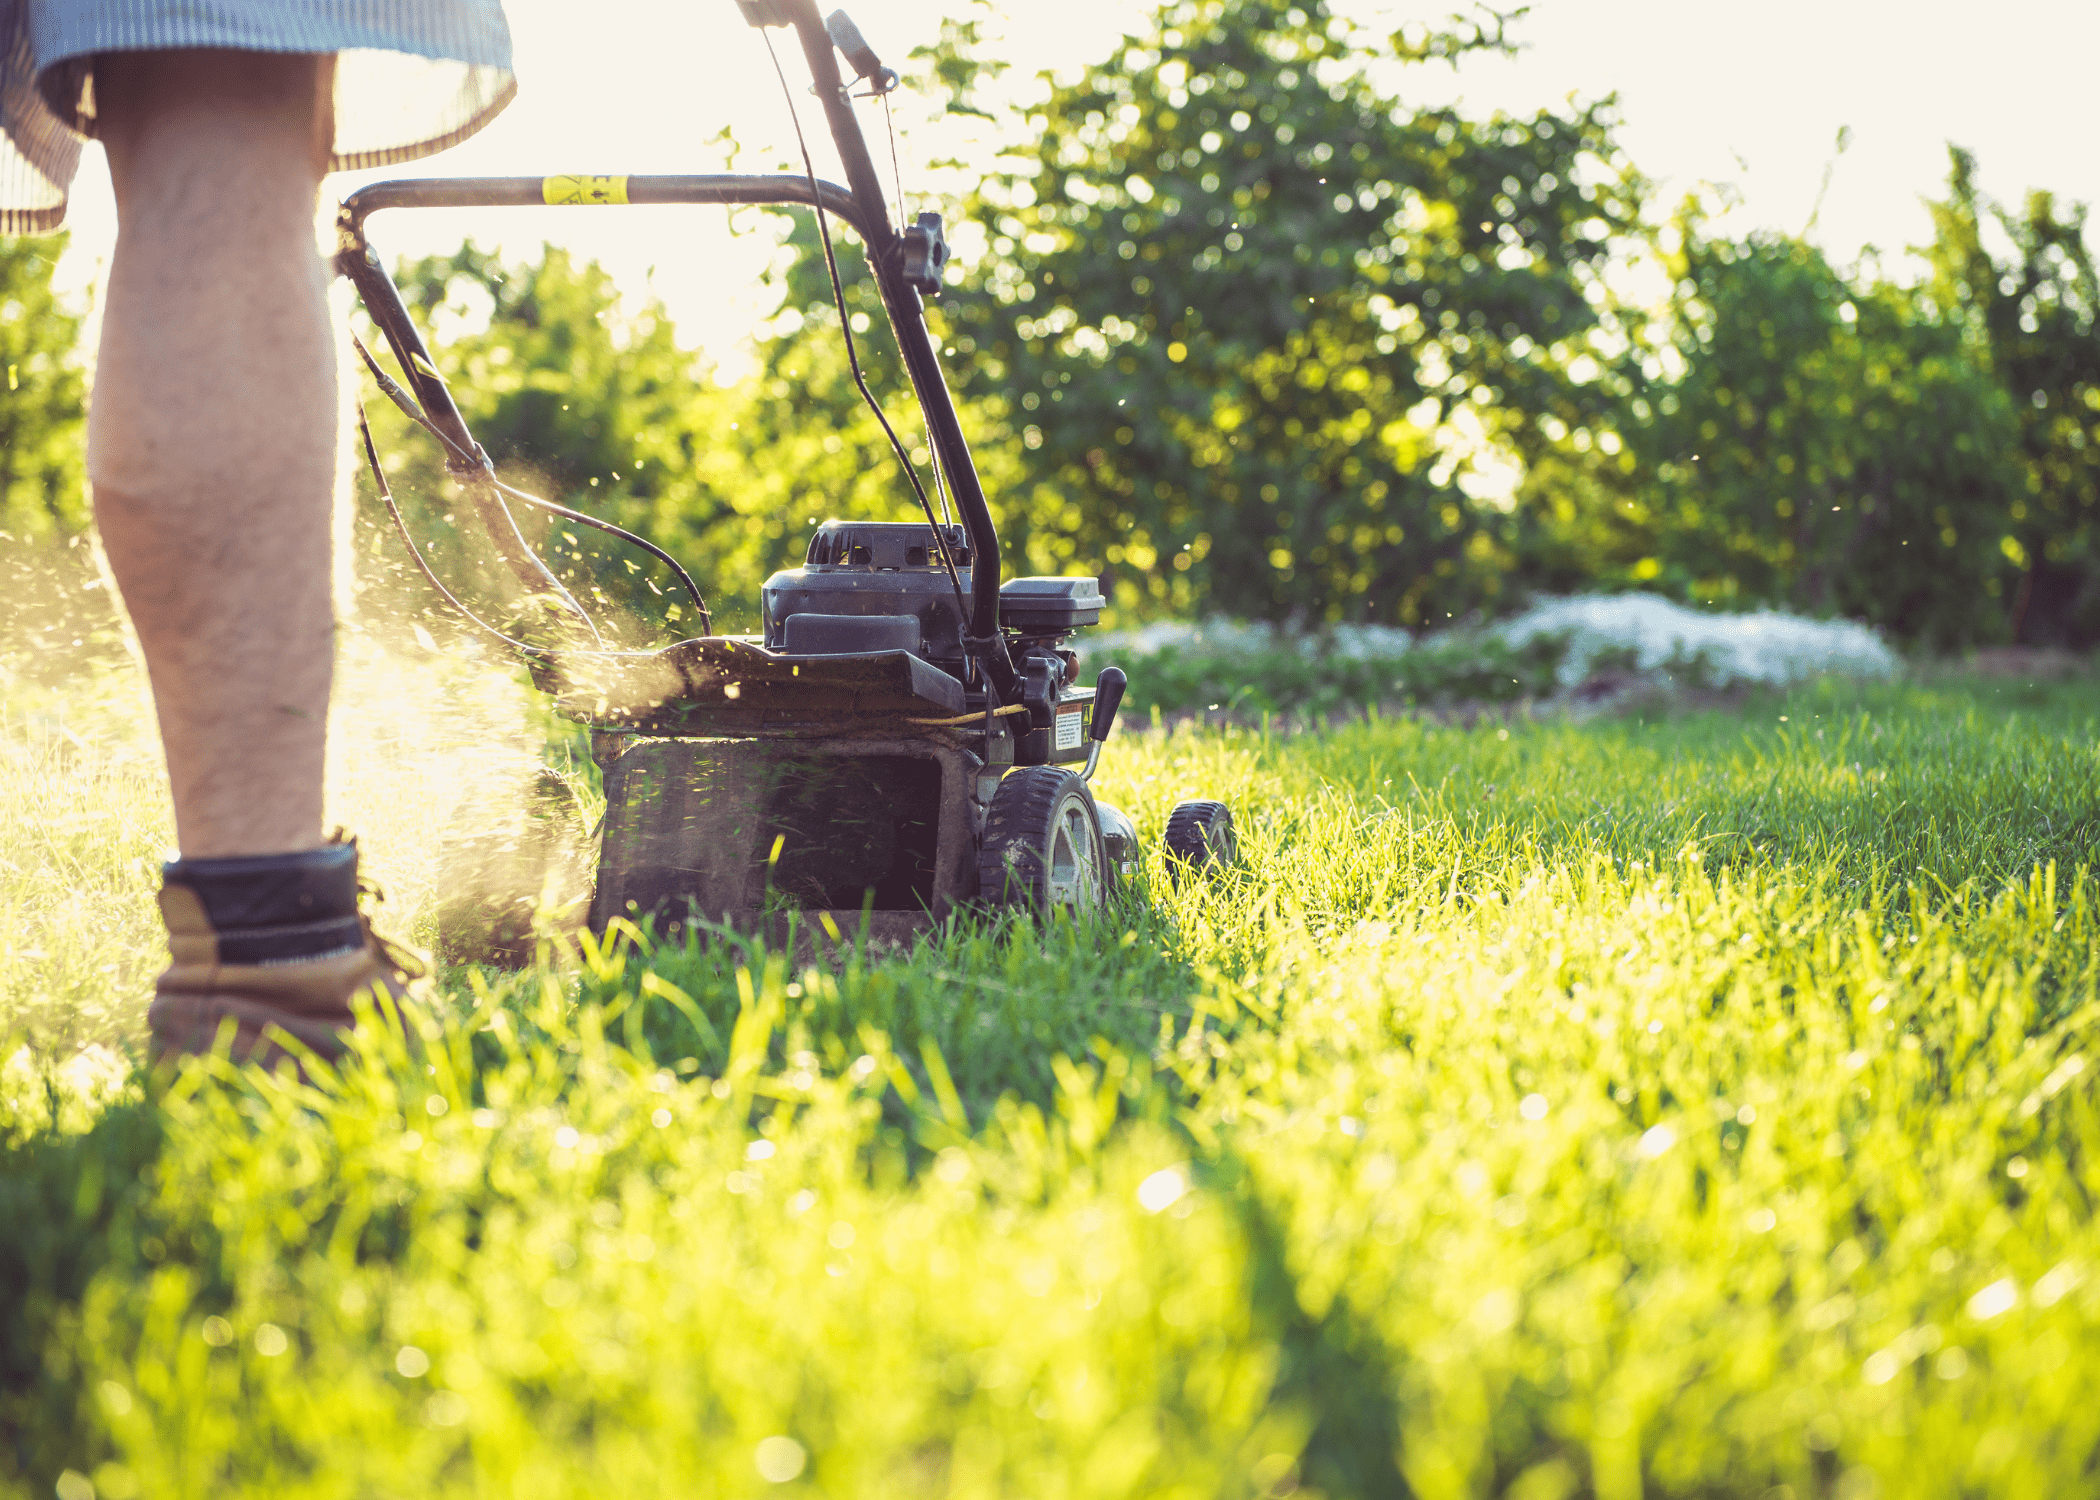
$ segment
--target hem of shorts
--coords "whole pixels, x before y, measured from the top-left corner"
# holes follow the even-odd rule
[[[164,41],[122,42],[101,42],[67,47],[64,51],[35,60],[33,79],[39,81],[51,69],[84,58],[113,53],[182,50],[215,50],[290,55],[331,56],[347,52],[380,52],[460,64],[467,67],[483,67],[514,71],[514,57],[467,57],[438,43],[422,44],[366,39],[331,48],[276,44],[263,39],[246,37],[237,39],[185,41],[176,46]]]
[[[507,79],[502,89],[468,121],[438,136],[399,146],[332,154],[327,169],[329,174],[398,165],[443,152],[474,136],[515,100],[519,88],[514,75]],[[70,204],[70,195],[50,207],[30,209],[0,209],[0,235],[21,236],[48,234],[63,228]]]
[[[331,155],[328,171],[341,172],[397,165],[439,153],[463,142],[481,131],[515,99],[519,88],[513,75],[501,91],[471,119],[441,135],[405,145]]]
[[[49,233],[63,227],[68,205],[66,201],[51,207],[40,209],[0,209],[0,235],[23,236]]]
[[[330,49],[277,45],[257,39],[229,39],[221,41],[185,41],[178,49],[163,42],[138,42],[73,46],[36,62],[30,83],[58,124],[84,139],[99,139],[96,120],[81,117],[76,109],[54,102],[46,88],[46,80],[54,71],[105,54],[183,50],[218,50],[287,56],[337,56],[351,52],[387,53],[442,63],[452,63],[466,69],[488,69],[506,74],[509,81],[502,102],[515,94],[515,67],[512,55],[495,58],[461,56],[459,51],[437,44],[419,45],[384,43],[369,39]],[[400,148],[411,154],[396,159],[405,161],[442,146],[411,146]],[[500,104],[478,114],[477,119],[490,119]],[[447,133],[447,142],[466,137]],[[355,153],[359,160],[370,153]],[[331,164],[330,170],[344,170]]]

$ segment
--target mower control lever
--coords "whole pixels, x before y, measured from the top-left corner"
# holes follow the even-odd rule
[[[878,95],[887,94],[897,87],[899,76],[896,71],[884,66],[850,17],[841,9],[833,12],[826,20],[826,30],[832,42],[854,68],[859,79],[868,82],[872,93]]]
[[[1102,748],[1111,731],[1127,685],[1127,676],[1121,669],[1112,666],[1106,668],[1097,676],[1092,710],[1087,758],[1080,777],[1089,780],[1096,769]]]

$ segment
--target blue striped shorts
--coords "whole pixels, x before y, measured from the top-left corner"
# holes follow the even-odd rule
[[[387,165],[438,151],[470,136],[506,105],[515,92],[509,31],[498,0],[0,0],[0,234],[35,233],[59,226],[84,138],[94,135],[93,70],[96,53],[205,47],[255,51],[337,54],[335,170]]]

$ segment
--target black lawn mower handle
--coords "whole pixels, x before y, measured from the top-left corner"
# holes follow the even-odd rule
[[[476,483],[489,469],[366,232],[365,220],[380,209],[416,207],[671,204],[810,206],[850,224],[862,240],[909,377],[972,548],[970,643],[977,647],[1000,703],[1018,702],[1018,691],[999,631],[1000,552],[996,530],[918,295],[904,275],[904,241],[892,224],[876,171],[838,64],[834,38],[813,0],[737,0],[752,25],[790,26],[798,37],[847,178],[846,186],[791,175],[575,176],[395,180],[367,185],[344,199],[338,212],[336,270],[350,280],[392,348],[423,411],[457,451],[449,466],[468,486],[503,562],[534,592],[559,592],[559,585],[532,552],[492,483]],[[855,44],[854,66],[874,65],[877,88],[884,70],[843,12],[833,18],[840,36]]]

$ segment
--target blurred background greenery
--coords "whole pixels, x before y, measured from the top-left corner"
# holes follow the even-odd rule
[[[1927,650],[2007,642],[2086,649],[2099,641],[2100,335],[2084,208],[2040,192],[2013,206],[1986,197],[1969,156],[1952,147],[1932,242],[1905,256],[1838,265],[1806,234],[1727,230],[1713,192],[1666,202],[1619,147],[1609,99],[1516,117],[1406,102],[1414,72],[1514,45],[1495,14],[1382,34],[1304,0],[1175,0],[1082,74],[1061,76],[1014,146],[943,212],[984,237],[931,313],[1017,570],[1099,572],[1127,624],[1170,612],[1424,628],[1506,613],[1534,591],[1641,588],[1702,605],[1849,616]],[[767,274],[783,310],[761,326],[755,363],[733,378],[679,342],[662,307],[624,301],[606,273],[557,249],[510,260],[475,248],[400,263],[403,290],[438,331],[444,363],[476,432],[528,487],[648,533],[683,558],[710,591],[720,627],[749,627],[759,583],[824,515],[906,515],[910,495],[848,380],[812,223],[796,222]],[[0,531],[57,544],[81,532],[81,318],[50,292],[51,242],[0,245],[0,334],[11,390],[0,415]],[[373,416],[397,486],[459,587],[474,583],[433,452],[383,408]],[[952,20],[910,60],[916,86],[955,115],[992,112],[998,72],[976,19]],[[367,583],[421,614],[430,601],[365,485],[358,546]],[[861,340],[894,415],[909,416],[909,394],[880,340]],[[852,250],[842,257],[855,324],[881,315]],[[50,586],[76,590],[92,580],[76,566]]]

